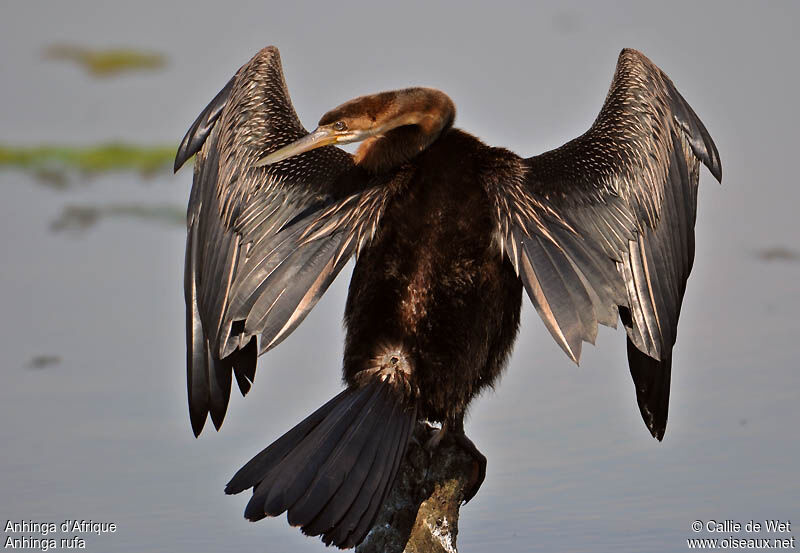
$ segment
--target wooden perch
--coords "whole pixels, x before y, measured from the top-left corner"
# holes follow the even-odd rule
[[[464,497],[464,492],[477,478],[478,467],[474,457],[446,434],[440,445],[429,452],[424,445],[430,437],[433,429],[426,423],[419,423],[395,482],[369,534],[356,549],[356,553],[457,553],[456,542],[458,531],[459,510]]]

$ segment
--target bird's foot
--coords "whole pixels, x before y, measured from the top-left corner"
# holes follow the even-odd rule
[[[485,479],[487,466],[487,459],[477,448],[470,438],[469,439],[464,432],[454,433],[454,438],[459,445],[466,451],[473,456],[475,462],[473,471],[473,475],[469,486],[465,491],[463,503],[466,504],[477,494]]]
[[[465,490],[463,502],[465,504],[471,500],[477,493],[485,480],[487,464],[487,459],[477,448],[470,438],[468,438],[464,432],[462,425],[450,425],[445,421],[440,428],[430,427],[431,434],[423,448],[432,455],[434,450],[438,448],[445,436],[449,436],[463,450],[474,458],[473,474],[469,484]]]

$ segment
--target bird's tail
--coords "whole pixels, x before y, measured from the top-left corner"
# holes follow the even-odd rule
[[[308,535],[322,535],[323,542],[343,548],[353,547],[361,541],[370,529],[397,473],[416,420],[416,408],[388,379],[370,378],[368,382],[346,389],[257,455],[238,471],[226,487],[226,493],[234,494],[253,487],[253,495],[245,510],[245,517],[253,521],[288,511],[287,520]]]

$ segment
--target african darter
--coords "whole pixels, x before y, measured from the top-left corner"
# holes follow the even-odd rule
[[[226,486],[227,494],[254,488],[244,515],[253,521],[287,511],[289,523],[340,547],[352,547],[365,537],[394,479],[416,421],[441,421],[440,435],[449,431],[470,448],[482,469],[466,500],[480,487],[486,460],[463,434],[463,416],[472,398],[496,381],[508,358],[518,329],[523,285],[551,335],[573,361],[578,362],[583,341],[594,343],[599,323],[615,327],[619,317],[627,332],[627,354],[641,414],[652,435],[661,441],[666,427],[672,354],[681,304],[694,256],[694,230],[700,161],[720,180],[720,157],[705,127],[668,77],[639,51],[623,49],[607,98],[596,121],[585,134],[554,150],[525,159],[453,127],[456,107],[447,95],[431,88],[413,88],[359,97],[327,112],[310,135],[302,126],[290,102],[277,49],[270,46],[244,65],[198,117],[179,146],[175,170],[195,154],[194,183],[189,201],[185,277],[187,317],[189,407],[193,432],[199,435],[208,414],[218,429],[226,412],[233,376],[244,395],[254,380],[257,356],[276,346],[300,324],[351,257],[356,259],[345,310],[346,336],[343,366],[346,389],[249,461]],[[334,145],[362,142],[354,156]]]

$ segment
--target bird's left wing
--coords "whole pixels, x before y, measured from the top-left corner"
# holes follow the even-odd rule
[[[307,134],[294,111],[287,91],[277,49],[269,46],[246,63],[200,115],[181,143],[176,159],[176,169],[192,155],[197,154],[193,184],[187,216],[188,233],[186,254],[185,289],[187,312],[187,362],[190,414],[194,433],[199,434],[209,412],[217,429],[221,425],[229,400],[232,372],[243,394],[247,392],[254,377],[258,349],[255,341],[260,336],[262,352],[278,343],[302,321],[367,234],[375,229],[385,191],[365,188],[349,153],[328,145],[266,167],[254,166],[258,160]]]
[[[703,162],[719,180],[722,176],[718,152],[702,123],[665,74],[638,51],[623,50],[604,106],[589,132],[557,149],[528,159],[510,158],[511,170],[494,172],[488,177],[504,251],[513,263],[544,323],[563,350],[578,363],[582,341],[594,342],[598,323],[616,327],[618,312],[627,329],[629,362],[642,415],[652,434],[660,440],[666,424],[671,358],[682,299],[694,256],[694,236],[699,162]]]

